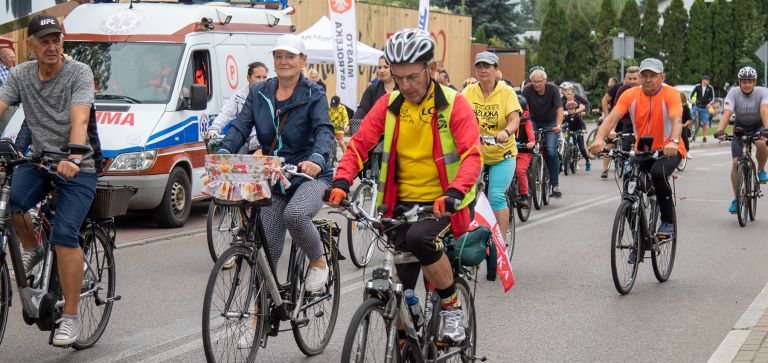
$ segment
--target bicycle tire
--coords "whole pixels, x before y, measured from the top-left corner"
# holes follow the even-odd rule
[[[301,352],[308,356],[313,356],[322,353],[328,344],[333,334],[338,314],[340,299],[340,274],[336,243],[337,241],[330,235],[331,241],[323,241],[324,255],[329,272],[324,293],[318,296],[313,295],[309,296],[304,293],[299,293],[304,286],[303,282],[309,268],[309,259],[302,253],[295,254],[301,262],[294,265],[298,273],[294,273],[293,280],[293,294],[295,303],[297,295],[302,297],[301,305],[307,301],[307,305],[323,300],[300,311],[300,315],[307,325],[302,326],[295,321],[291,321],[294,338]],[[323,336],[316,345],[311,346],[301,328],[312,326],[315,321],[324,320],[328,315],[327,309],[322,309],[328,300],[329,295],[331,302],[330,311],[330,317]],[[309,308],[313,308],[314,314],[308,313]],[[309,328],[308,332],[318,330]],[[314,309],[320,306],[322,310]]]
[[[460,344],[461,352],[458,356],[454,356],[442,361],[449,362],[474,362],[477,349],[477,337],[476,314],[474,306],[474,299],[469,285],[464,278],[458,276],[454,276],[454,281],[464,315],[465,333],[465,340]],[[437,342],[437,336],[438,330],[441,325],[440,317],[441,305],[438,299],[433,309],[433,313],[428,332],[431,336],[427,337],[426,341],[433,345]],[[437,348],[435,350],[439,353],[441,349]],[[451,348],[450,345],[443,349]]]
[[[749,180],[750,172],[748,167],[744,164],[739,164],[737,168],[736,179],[736,185],[737,189],[736,194],[737,216],[740,227],[744,227],[748,222],[748,217],[749,201],[748,196],[750,187],[749,184]]]
[[[267,291],[260,271],[250,260],[252,250],[237,245],[224,251],[213,267],[207,283],[204,297],[202,319],[202,337],[204,350],[207,362],[237,361],[254,362],[259,348],[260,341],[264,334],[265,320],[267,316]],[[213,300],[215,294],[235,304],[238,311],[233,312],[241,316],[224,317],[234,309],[227,308],[227,301],[221,301],[216,304]],[[240,349],[238,346],[240,338],[252,331],[253,337],[250,349]],[[220,358],[215,348],[223,348],[225,356]],[[212,328],[212,319],[222,320],[223,328],[214,323]],[[224,267],[231,259],[234,264],[233,268],[228,269]],[[253,297],[253,304],[249,303],[248,297]],[[248,320],[252,317],[256,319],[255,323]],[[218,311],[212,312],[212,304]],[[238,287],[244,290],[238,293]],[[227,296],[221,296],[225,292]],[[234,353],[230,350],[234,347]]]
[[[94,228],[87,226],[80,233],[83,243],[82,249],[84,258],[89,268],[84,272],[83,289],[90,289],[107,284],[106,289],[102,288],[97,289],[94,294],[84,296],[80,298],[79,306],[81,321],[81,328],[79,337],[72,347],[78,350],[90,348],[98,341],[103,334],[109,321],[114,301],[111,299],[115,297],[116,270],[111,240],[105,230],[98,226]],[[106,290],[105,298],[100,296],[100,292]],[[108,274],[105,278],[104,273]]]
[[[575,174],[578,167],[578,162],[580,158],[580,151],[577,145],[572,144],[571,149],[571,159],[570,166],[572,175],[573,174]]]
[[[681,158],[681,160],[676,167],[678,171],[684,171],[687,165],[688,159],[687,157],[683,157],[685,158]]]
[[[393,356],[391,363],[399,362],[398,352],[398,348],[387,346],[390,340],[388,336],[394,323],[394,320],[388,320],[385,316],[386,302],[378,298],[372,297],[365,300],[357,309],[352,318],[344,340],[342,351],[341,362],[353,362],[357,363],[370,362],[377,362],[389,353]],[[382,344],[374,349],[369,349],[371,343]],[[373,338],[369,338],[372,331],[377,333]],[[393,348],[396,352],[387,352]],[[396,339],[391,340],[396,343]]]
[[[542,195],[541,193],[542,199],[542,205],[549,205],[550,199],[550,191],[551,189],[549,172],[546,163],[542,163],[543,168],[542,169],[542,180],[541,185]]]
[[[211,200],[208,210],[206,229],[206,235],[209,252],[213,262],[217,261],[219,256],[230,247],[233,238],[232,229],[238,227],[241,220],[239,207],[235,206],[229,206],[219,205],[215,200]],[[232,220],[236,214],[237,222]]]
[[[750,221],[754,221],[756,216],[757,206],[757,200],[759,195],[760,189],[760,185],[757,177],[753,174],[751,174],[750,177],[752,187],[750,190],[749,216]]]
[[[676,215],[673,208],[673,218],[674,230],[672,236],[664,242],[660,241],[651,253],[653,270],[656,278],[659,282],[664,282],[668,280],[671,274],[674,264],[676,253],[677,230]],[[660,213],[658,204],[657,203],[652,207],[651,218],[658,223],[660,220]],[[653,229],[650,233],[654,233]]]
[[[640,258],[639,232],[637,224],[637,213],[633,211],[632,202],[627,200],[623,200],[616,213],[612,229],[611,240],[611,269],[613,282],[616,289],[621,295],[625,295],[630,292],[636,280]],[[629,263],[628,259],[632,248],[637,251],[635,263]],[[629,234],[629,241],[623,237],[628,230]],[[634,223],[636,228],[631,228]],[[622,253],[626,250],[626,254]]]
[[[354,265],[359,268],[367,266],[373,255],[375,248],[375,233],[367,223],[359,223],[355,220],[347,220],[347,238],[349,254]],[[369,207],[375,204],[376,192],[370,184],[366,183],[361,183],[352,195],[351,203],[359,203],[370,214],[373,210]],[[370,205],[365,205],[367,200]],[[370,199],[366,198],[370,195]]]
[[[11,293],[10,276],[6,262],[4,257],[0,263],[0,344],[1,344],[4,336],[5,328],[6,328],[11,300]]]
[[[591,146],[593,143],[596,137],[597,131],[599,127],[596,127],[588,134],[586,140],[585,139],[586,145],[587,147]]]
[[[571,160],[571,147],[572,147],[570,143],[566,142],[564,148],[563,154],[563,158],[561,162],[561,169],[566,176],[570,174],[572,174],[572,172],[570,172],[569,167]]]
[[[512,184],[505,193],[507,201],[509,218],[508,216],[508,230],[505,236],[505,241],[507,256],[509,262],[511,265],[512,256],[514,251],[516,236],[516,224],[514,207],[515,203],[514,199],[512,196],[514,184]]]
[[[531,210],[530,204],[527,208],[523,208],[519,200],[520,200],[519,195],[520,197],[519,188],[520,187],[519,182],[515,184],[515,188],[508,190],[508,193],[515,193],[515,208],[517,211],[518,217],[521,222],[525,222],[529,219]],[[530,176],[529,179],[529,188],[530,186]],[[514,213],[511,210],[510,213]],[[527,175],[530,174],[526,172]]]
[[[538,156],[534,156],[531,163],[532,166],[529,166],[529,170],[531,170],[531,174],[529,178],[529,187],[532,201],[533,205],[536,210],[540,210],[543,204],[541,201],[541,180],[542,176],[541,161]]]

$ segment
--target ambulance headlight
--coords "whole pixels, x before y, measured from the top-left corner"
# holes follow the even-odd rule
[[[154,164],[157,154],[157,150],[151,150],[147,151],[124,153],[117,156],[109,167],[108,171],[114,171],[118,172],[127,171],[139,171],[148,169]]]

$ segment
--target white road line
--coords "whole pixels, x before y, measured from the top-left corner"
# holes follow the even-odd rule
[[[203,346],[202,338],[199,338],[190,342],[174,348],[163,352],[149,358],[138,361],[144,363],[157,363],[162,362],[189,352],[199,348]]]
[[[611,202],[617,202],[620,196],[616,195],[611,197],[589,200],[578,203],[583,206],[576,208],[570,208],[567,210],[549,215],[541,219],[531,222],[526,222],[522,227],[516,228],[516,233],[522,231],[526,230],[535,226],[555,220],[593,207]]]
[[[752,329],[763,315],[768,307],[768,282],[735,324],[709,359],[707,363],[731,363],[738,353],[740,349],[751,332]]]

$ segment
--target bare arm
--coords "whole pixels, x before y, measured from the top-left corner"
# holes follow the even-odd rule
[[[724,111],[717,128],[717,131],[724,131],[727,126],[730,119],[732,115],[733,111],[731,110],[726,109]],[[763,109],[765,105],[761,107],[761,113],[763,121],[764,125],[765,124],[767,119]]]
[[[612,97],[606,93],[603,97],[601,101],[601,105],[603,114],[603,117],[607,117],[609,114],[608,106],[609,108],[609,103],[612,99]]]
[[[87,140],[87,130],[91,105],[75,105],[71,107],[71,122],[70,143],[76,144],[85,145]],[[82,155],[74,155],[72,156],[82,157]]]
[[[561,126],[564,120],[564,111],[563,107],[558,107],[557,111],[556,120],[556,124],[558,128]]]
[[[763,124],[767,129],[768,127],[768,104],[762,104],[760,107],[760,111],[761,117]]]
[[[0,116],[1,116],[6,112],[9,107],[9,105],[2,101],[0,101]]]

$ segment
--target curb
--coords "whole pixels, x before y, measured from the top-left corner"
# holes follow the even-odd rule
[[[734,325],[718,347],[708,360],[708,363],[730,363],[733,361],[751,332],[768,308],[768,282],[761,291]]]
[[[174,233],[167,234],[145,238],[128,242],[122,243],[116,245],[116,249],[122,249],[131,247],[140,246],[156,242],[171,240],[194,235],[206,232],[206,228],[199,228],[190,230]]]
[[[717,141],[719,142],[712,142],[704,143],[698,142],[690,144],[690,150],[705,149],[717,148],[722,147],[730,147],[730,143],[725,142],[721,142]]]

